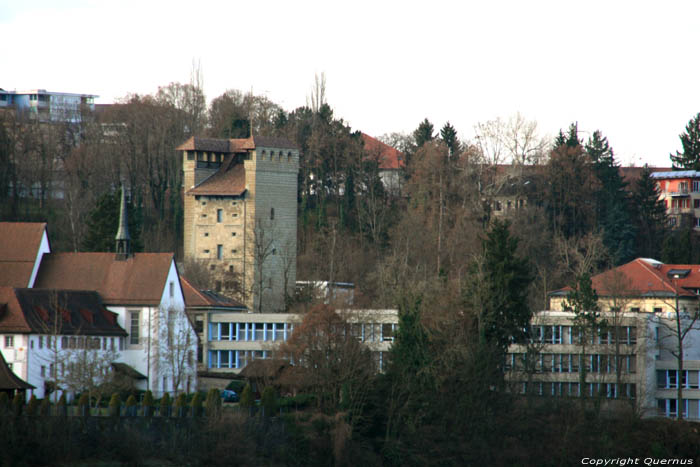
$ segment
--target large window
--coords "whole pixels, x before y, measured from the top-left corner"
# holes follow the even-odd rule
[[[10,348],[14,347],[14,336],[5,336],[5,348]]]
[[[223,210],[221,209],[217,209],[217,222],[220,223],[223,221]]]
[[[223,246],[222,244],[218,244],[217,247],[217,258],[218,260],[222,260],[223,258]]]
[[[129,343],[135,345],[139,344],[140,338],[140,311],[130,311],[130,338]]]

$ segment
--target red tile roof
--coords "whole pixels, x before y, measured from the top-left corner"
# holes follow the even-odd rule
[[[246,310],[245,305],[235,300],[212,291],[204,290],[199,290],[185,278],[181,276],[180,278],[185,301],[187,307],[211,307],[236,309],[240,311]]]
[[[700,265],[672,264],[664,264],[654,260],[642,258],[638,258],[630,262],[613,269],[592,277],[592,284],[599,297],[614,296],[668,296],[677,294],[681,296],[690,297],[696,296],[695,290],[700,289]],[[669,272],[674,270],[689,271],[685,277],[675,278],[669,277]],[[556,294],[562,294],[572,291],[571,287],[566,287],[552,293]]]
[[[116,322],[116,314],[105,309],[101,299],[97,292],[81,290],[63,290],[16,288],[1,287],[0,292],[0,301],[7,300],[4,313],[0,314],[0,333],[15,332],[19,333],[58,334],[96,336],[102,335],[125,336],[126,332]]]
[[[362,132],[362,137],[364,144],[364,148],[369,158],[375,159],[376,158],[379,163],[379,168],[384,170],[401,168],[405,166],[404,155],[396,149]]]
[[[160,304],[168,275],[173,259],[173,253],[137,253],[125,260],[117,260],[114,253],[52,253],[44,256],[35,284],[37,288],[84,290],[93,290],[99,293],[104,303],[110,305],[135,305],[156,306]]]
[[[46,226],[44,223],[0,222],[0,286],[24,287],[28,286]]]
[[[221,195],[240,196],[246,189],[244,164],[235,162],[234,158],[229,156],[216,173],[204,180],[198,185],[187,191],[187,195]]]

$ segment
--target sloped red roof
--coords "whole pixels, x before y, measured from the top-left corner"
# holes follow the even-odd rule
[[[156,306],[160,304],[168,275],[173,259],[173,253],[136,253],[125,260],[117,260],[115,253],[52,253],[44,256],[34,287],[42,288],[97,291],[106,305],[139,305]]]
[[[245,173],[244,164],[235,162],[234,158],[230,156],[222,165],[218,171],[193,188],[187,191],[187,195],[221,195],[240,196],[246,190],[245,181]]]
[[[643,258],[638,258],[630,262],[592,277],[592,285],[599,297],[612,296],[651,296],[676,295],[690,297],[696,296],[695,289],[700,289],[700,265],[672,264],[664,264],[654,260]],[[683,271],[688,271],[686,277],[673,278],[669,276],[669,272],[674,270]],[[566,287],[552,293],[566,293],[572,290],[571,287]]]
[[[376,158],[379,164],[379,168],[385,170],[401,168],[405,166],[404,156],[403,153],[392,147],[382,142],[377,139],[362,132],[362,137],[365,151],[370,159]]]
[[[9,288],[3,287],[0,291],[0,300],[8,300],[6,309],[0,315],[0,333],[16,332],[20,333],[59,334],[75,334],[91,336],[100,335],[112,335],[125,336],[126,332],[117,323],[116,314],[105,309],[98,293],[94,291],[76,290],[60,290],[28,288]]]
[[[24,287],[28,286],[46,226],[46,223],[0,222],[0,286]]]
[[[27,333],[31,332],[31,328],[22,311],[16,296],[14,287],[0,287],[0,328],[2,333]]]
[[[199,290],[190,283],[186,278],[181,276],[180,278],[185,302],[187,307],[212,307],[238,309],[246,310],[245,305],[235,300],[212,291],[204,290]]]

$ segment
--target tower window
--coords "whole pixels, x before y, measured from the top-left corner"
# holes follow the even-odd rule
[[[237,235],[236,232],[232,232],[232,236],[235,237]]]
[[[217,244],[217,259],[221,260],[222,258],[223,260],[223,245],[219,244],[218,246]]]
[[[207,233],[206,231],[204,234],[204,237],[208,237],[209,235],[208,231]]]
[[[270,220],[274,220],[275,212],[274,213],[274,208],[271,208],[270,213]]]
[[[222,222],[223,216],[223,210],[221,209],[217,209],[217,222]]]

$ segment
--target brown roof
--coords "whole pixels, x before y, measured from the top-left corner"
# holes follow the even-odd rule
[[[222,165],[220,169],[211,176],[201,182],[193,188],[186,192],[190,195],[220,195],[239,196],[243,194],[246,188],[245,183],[245,172],[244,165],[235,161],[233,157],[229,157]]]
[[[592,277],[592,285],[599,296],[603,297],[616,295],[623,296],[674,296],[677,292],[679,296],[696,297],[694,290],[700,289],[700,265],[674,264],[664,264],[654,260],[643,258],[638,258],[630,262]],[[683,271],[682,277],[675,279],[668,274],[674,271]],[[573,289],[566,287],[552,294],[565,294]]]
[[[12,287],[0,287],[0,329],[5,333],[28,333],[32,330],[23,313],[15,292],[16,289]]]
[[[391,169],[398,169],[404,167],[405,163],[403,153],[392,147],[362,132],[362,136],[365,151],[370,158],[377,158],[379,164],[379,168],[384,170]]]
[[[115,253],[52,253],[44,256],[35,284],[37,288],[69,289],[76,290],[93,290],[99,293],[104,303],[110,305],[143,305],[156,306],[160,304],[167,278],[173,259],[173,253],[136,253],[125,260],[117,260]]]
[[[240,309],[244,310],[246,309],[245,305],[235,300],[210,290],[199,290],[190,283],[186,278],[181,276],[180,279],[185,301],[187,307],[211,307]]]
[[[4,286],[23,287],[28,287],[32,272],[46,227],[45,223],[0,222],[0,285]]]
[[[91,291],[59,290],[18,288],[8,290],[2,287],[2,299],[7,299],[6,307],[0,315],[0,333],[12,332],[50,334],[110,335],[127,336],[126,332],[117,323],[117,315],[104,307],[101,299],[97,292]]]
[[[253,136],[249,138],[230,139],[191,137],[175,149],[177,150],[228,153],[241,152],[254,149],[257,147],[296,149],[296,146],[286,138],[276,137]]]
[[[10,369],[1,352],[0,353],[0,390],[31,389],[35,389],[35,386],[31,385],[20,378]]]

